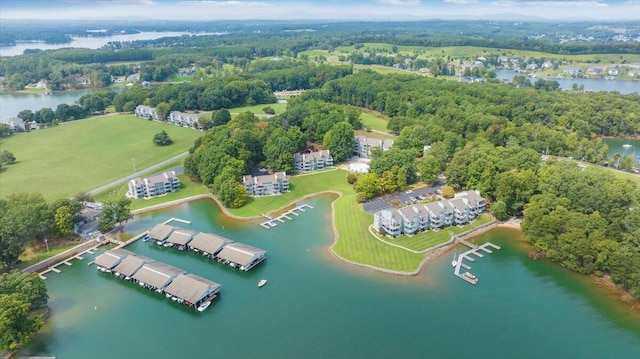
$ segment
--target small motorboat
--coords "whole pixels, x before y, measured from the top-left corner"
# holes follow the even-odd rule
[[[202,312],[208,308],[210,306],[211,302],[212,301],[206,301],[200,305],[197,309],[198,312]]]
[[[456,267],[457,265],[456,255],[454,252],[454,257],[451,264],[452,264],[452,267]]]
[[[267,282],[267,280],[265,279],[261,279],[258,283],[258,287],[263,287]]]

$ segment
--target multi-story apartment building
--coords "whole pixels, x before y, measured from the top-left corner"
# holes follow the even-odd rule
[[[308,153],[294,153],[294,170],[300,172],[308,172],[334,165],[333,164],[333,159],[331,155],[329,150],[322,150]]]
[[[138,105],[135,110],[134,112],[136,116],[147,119],[154,120],[158,121],[161,120],[155,109],[151,107],[143,105]]]
[[[281,194],[289,190],[289,181],[285,172],[277,172],[270,175],[255,176],[247,175],[243,176],[243,184],[250,196],[264,196]]]
[[[378,231],[394,238],[402,234],[410,235],[430,229],[436,230],[454,225],[464,225],[474,220],[478,215],[486,210],[486,201],[475,191],[467,191],[456,194],[456,198],[449,200],[444,200],[423,204],[415,204],[399,209],[388,209],[379,211],[374,214],[374,228]]]
[[[356,136],[355,141],[354,154],[362,158],[370,158],[372,149],[378,149],[382,151],[389,150],[393,145],[394,140],[388,139],[383,139],[371,138],[364,136]]]
[[[132,197],[137,199],[140,198],[150,198],[176,191],[180,188],[180,182],[176,175],[175,171],[168,171],[161,174],[145,178],[140,178],[140,177],[130,180],[128,184],[129,190],[128,194]]]

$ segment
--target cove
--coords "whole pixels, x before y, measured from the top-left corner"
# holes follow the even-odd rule
[[[183,227],[217,234],[267,250],[268,260],[248,273],[240,272],[190,253],[177,251],[138,241],[128,249],[223,284],[221,295],[206,312],[198,313],[179,306],[164,297],[99,272],[86,264],[94,258],[88,256],[46,279],[52,312],[43,329],[22,355],[54,355],[60,358],[212,358],[396,358],[605,358],[640,357],[640,319],[605,298],[607,294],[590,285],[590,281],[544,261],[530,261],[516,231],[501,229],[493,230],[477,238],[476,243],[489,240],[503,248],[470,264],[480,283],[473,286],[455,277],[450,263],[453,253],[448,253],[430,263],[418,276],[405,278],[358,268],[338,260],[327,251],[333,240],[330,225],[330,205],[335,196],[321,196],[303,201],[316,208],[270,230],[260,227],[257,222],[240,222],[226,218],[212,200],[201,200],[137,216],[125,229],[125,239],[173,216],[191,220],[192,224]],[[256,287],[259,278],[268,278],[268,284],[262,288]]]

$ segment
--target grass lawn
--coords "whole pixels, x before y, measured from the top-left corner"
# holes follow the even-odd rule
[[[383,139],[394,139],[397,137],[391,134],[383,134],[376,132],[368,132],[364,130],[356,130],[355,129],[354,134],[360,136],[365,136],[370,138]]]
[[[45,88],[41,88],[27,87],[29,88],[25,88],[22,90],[16,91],[19,93],[45,93],[47,89]]]
[[[181,76],[176,73],[177,74],[174,74],[164,81],[165,82],[169,82],[169,83],[173,82],[175,83],[176,82],[181,83],[186,81],[187,82],[192,80],[192,76]]]
[[[450,239],[449,231],[455,234],[458,234],[471,229],[476,228],[491,221],[491,216],[485,212],[479,216],[475,222],[460,227],[456,226],[440,229],[442,230],[436,232],[430,231],[423,232],[411,237],[405,236],[404,235],[396,239],[386,239],[389,241],[409,249],[420,251],[445,242]]]
[[[50,240],[49,247],[49,251],[47,252],[45,243],[39,243],[28,246],[19,258],[20,262],[16,267],[19,269],[23,269],[41,261],[54,256],[76,246],[83,243],[82,241],[71,241],[51,242]]]
[[[281,207],[305,195],[329,189],[341,192],[343,195],[334,202],[335,214],[335,223],[339,236],[338,240],[333,249],[336,254],[345,259],[359,263],[400,271],[414,271],[425,256],[413,253],[386,244],[377,240],[369,233],[368,228],[373,221],[373,216],[363,210],[361,204],[356,203],[354,190],[346,181],[346,171],[340,170],[334,170],[311,175],[292,176],[290,180],[291,192],[278,196],[253,199],[245,207],[229,210],[233,214],[239,216],[255,216]]]
[[[164,123],[142,120],[130,114],[97,117],[84,120],[69,122],[56,127],[18,134],[7,138],[0,139],[0,147],[9,150],[16,156],[17,162],[12,165],[3,166],[0,172],[0,197],[13,193],[25,191],[42,193],[48,200],[69,197],[81,191],[87,191],[133,173],[133,157],[137,170],[148,167],[186,151],[192,146],[195,139],[201,136],[201,132]],[[159,147],[152,143],[153,136],[164,129],[174,142],[171,146]]]
[[[269,104],[261,104],[257,105],[249,106],[234,108],[228,109],[232,113],[241,113],[249,111],[255,114],[263,114],[265,113],[261,110],[265,107],[270,107],[275,110],[276,114],[280,114],[286,111],[287,103],[273,103]]]
[[[387,125],[389,120],[386,116],[379,114],[374,113],[368,110],[363,109],[363,111],[360,118],[363,122],[364,129],[365,128],[369,127],[375,130],[385,132],[389,132],[387,129]]]

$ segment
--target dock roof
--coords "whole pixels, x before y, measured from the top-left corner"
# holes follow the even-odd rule
[[[144,265],[131,277],[139,281],[157,288],[163,288],[170,283],[173,278],[180,274],[184,274],[185,271],[160,262],[152,262],[144,264]]]
[[[169,284],[165,290],[165,292],[194,304],[199,302],[208,295],[217,291],[221,288],[221,285],[217,283],[193,274],[180,274]]]
[[[135,256],[135,254],[127,250],[123,249],[111,249],[113,250],[108,250],[96,257],[94,263],[99,266],[111,269],[118,265],[123,259],[129,256]]]
[[[144,264],[153,262],[153,260],[149,258],[142,256],[128,256],[121,261],[113,270],[119,273],[129,277],[138,271]]]
[[[194,236],[192,240],[189,242],[188,246],[199,250],[207,253],[214,254],[221,250],[225,244],[234,243],[234,242],[226,238],[209,233],[205,233],[201,232]]]
[[[233,262],[243,266],[247,265],[255,258],[266,254],[266,251],[241,243],[234,242],[229,244],[225,245],[222,250],[216,257]]]
[[[195,232],[188,230],[178,229],[176,228],[169,236],[167,239],[168,242],[173,243],[177,245],[185,245],[191,241],[194,236]]]
[[[171,233],[174,229],[172,226],[164,224],[158,224],[149,231],[148,235],[151,239],[158,240],[162,240],[167,238]]]

